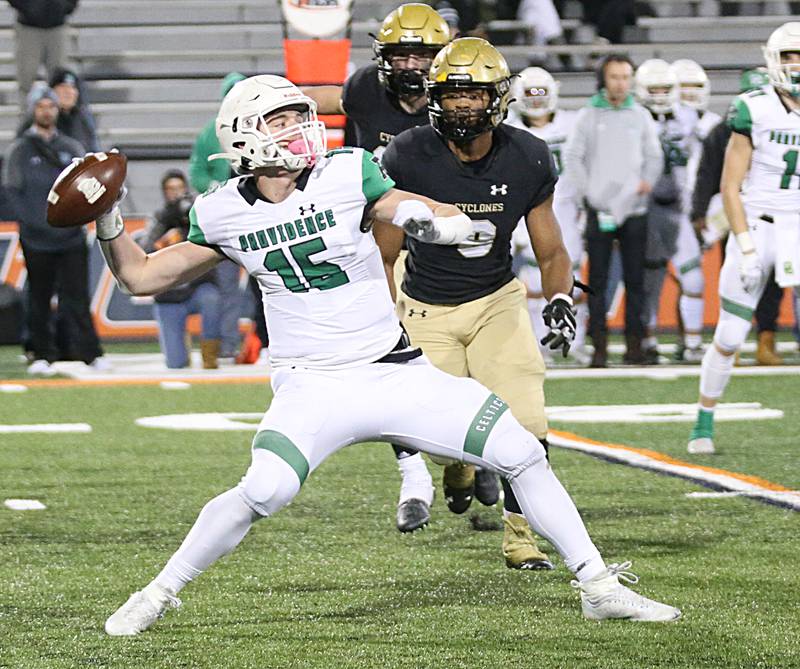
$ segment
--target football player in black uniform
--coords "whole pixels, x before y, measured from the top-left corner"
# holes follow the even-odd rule
[[[450,30],[444,19],[427,4],[409,3],[400,6],[389,14],[383,22],[373,44],[376,63],[360,68],[349,77],[343,86],[319,86],[303,88],[303,92],[317,101],[319,114],[345,114],[353,122],[356,133],[356,145],[380,156],[394,136],[407,129],[428,124],[427,100],[425,94],[424,83],[434,57],[450,40]]]
[[[507,401],[517,419],[544,443],[547,435],[543,389],[545,367],[527,313],[525,287],[512,273],[510,238],[520,219],[525,218],[537,260],[541,268],[544,294],[549,301],[544,311],[545,324],[552,330],[544,340],[566,353],[576,331],[571,294],[573,283],[571,262],[551,207],[557,172],[546,143],[527,132],[503,123],[510,100],[510,73],[504,58],[492,45],[480,38],[462,38],[449,43],[433,61],[426,86],[430,125],[409,130],[396,137],[383,155],[384,166],[400,188],[453,203],[474,220],[474,236],[456,246],[438,246],[409,239],[404,278],[398,300],[398,312],[411,338],[438,367],[454,375],[474,377]],[[540,551],[509,486],[505,481],[505,532],[502,550],[510,568],[553,568],[546,555]],[[445,494],[454,501],[470,501],[475,470],[469,465],[447,464],[444,476]],[[381,239],[387,271],[400,249],[400,239]]]
[[[424,83],[434,57],[450,40],[449,27],[443,18],[428,5],[417,3],[403,4],[390,13],[383,22],[374,42],[375,64],[360,68],[347,80],[344,86],[320,86],[303,88],[305,93],[317,101],[319,114],[339,114],[344,112],[353,123],[356,131],[356,145],[380,156],[394,136],[405,130],[429,123]],[[432,480],[420,453],[395,445],[395,452],[403,480],[397,512],[397,528],[403,532],[411,532],[429,523],[434,490]],[[483,499],[493,504],[497,501],[496,483],[492,494],[493,473]]]

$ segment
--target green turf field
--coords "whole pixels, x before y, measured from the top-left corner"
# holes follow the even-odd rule
[[[683,608],[684,619],[669,625],[585,621],[563,564],[551,573],[520,573],[506,569],[500,551],[501,533],[472,531],[467,517],[451,515],[437,498],[430,529],[405,537],[393,528],[399,479],[389,447],[359,444],[334,456],[309,478],[297,499],[276,518],[258,523],[240,547],[180,594],[185,605],[133,640],[108,638],[101,628],[106,617],[154,576],[185,535],[205,501],[236,483],[250,461],[248,432],[186,432],[146,429],[132,424],[137,417],[167,413],[216,411],[261,412],[269,401],[269,389],[256,385],[223,385],[172,392],[146,386],[31,390],[24,394],[0,394],[0,423],[89,422],[92,434],[0,434],[0,489],[3,498],[36,498],[48,505],[45,511],[14,512],[0,506],[0,666],[24,669],[88,667],[262,668],[598,668],[800,668],[799,555],[800,515],[748,499],[687,499],[685,493],[701,489],[695,484],[561,450],[551,453],[556,472],[573,495],[594,538],[609,562],[633,559],[643,593]],[[733,378],[725,401],[758,401],[786,412],[782,421],[718,424],[715,467],[756,475],[794,489],[800,488],[796,435],[800,432],[800,378],[767,377]],[[590,380],[548,381],[548,402],[555,405],[694,401],[698,380]],[[684,452],[689,425],[605,425],[554,425],[588,437],[654,449],[687,461],[703,461]]]

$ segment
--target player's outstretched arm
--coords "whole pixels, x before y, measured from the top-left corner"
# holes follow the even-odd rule
[[[403,229],[409,235],[424,242],[445,245],[457,244],[466,239],[473,231],[473,222],[454,205],[441,203],[423,196],[392,188],[385,192],[373,205],[372,216],[379,221],[392,224]]]
[[[148,255],[125,231],[119,211],[116,207],[112,211],[97,220],[97,233],[102,252],[111,271],[122,288],[132,295],[153,295],[194,279],[206,273],[223,259],[216,250],[189,242],[182,242]]]
[[[315,86],[301,87],[301,91],[317,103],[317,112],[324,115],[341,114],[345,114],[342,103],[343,86],[324,85],[326,86]]]

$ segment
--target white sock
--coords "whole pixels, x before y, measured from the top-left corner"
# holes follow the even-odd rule
[[[421,499],[430,506],[433,501],[434,489],[432,479],[421,453],[397,459],[398,466],[402,477],[402,483],[400,495],[400,503],[410,498]]]
[[[543,309],[547,305],[547,301],[543,298],[528,298],[527,303],[530,316],[537,344],[541,347],[540,341],[549,331],[544,322],[542,314]]]
[[[684,344],[686,348],[691,349],[697,349],[701,347],[702,343],[702,335],[699,333],[692,333],[686,332],[684,336]]]
[[[681,295],[679,299],[679,309],[685,331],[698,333],[702,331],[703,323],[703,299],[698,297],[693,297],[685,295]]]
[[[720,399],[729,381],[734,363],[735,355],[726,356],[719,352],[713,343],[707,349],[702,359],[700,381],[700,394],[713,400]]]
[[[512,488],[528,522],[534,531],[548,540],[556,549],[564,560],[566,565],[578,578],[582,583],[605,571],[605,565],[599,552],[593,543],[572,500],[553,472],[547,460],[542,459],[510,481]]]
[[[588,304],[584,302],[576,304],[576,333],[573,345],[576,349],[580,349],[584,347],[586,342],[586,338],[588,317]]]
[[[658,344],[657,337],[653,335],[649,335],[644,338],[642,344],[643,348],[646,350],[657,348]]]
[[[154,579],[157,584],[176,594],[189,582],[198,576],[218,559],[231,552],[244,538],[254,521],[260,518],[245,502],[236,487],[214,498],[205,505],[190,531],[179,548],[173,555],[159,575]]]

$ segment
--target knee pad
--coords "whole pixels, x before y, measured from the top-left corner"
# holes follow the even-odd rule
[[[696,296],[702,296],[704,288],[704,277],[700,266],[695,266],[684,274],[680,274],[680,283],[682,291],[685,293]]]
[[[746,339],[751,327],[751,322],[721,309],[718,323],[715,330],[713,341],[723,350],[727,352],[733,352],[739,349]]]
[[[262,516],[271,516],[289,503],[300,490],[301,483],[294,469],[284,460],[274,452],[259,448],[253,449],[251,465],[237,487],[241,495],[251,509]]]
[[[537,462],[544,460],[547,456],[545,449],[535,436],[523,428],[519,422],[514,418],[510,411],[506,411],[500,418],[488,438],[483,453],[483,459],[502,476],[508,479],[513,479],[523,471]]]

